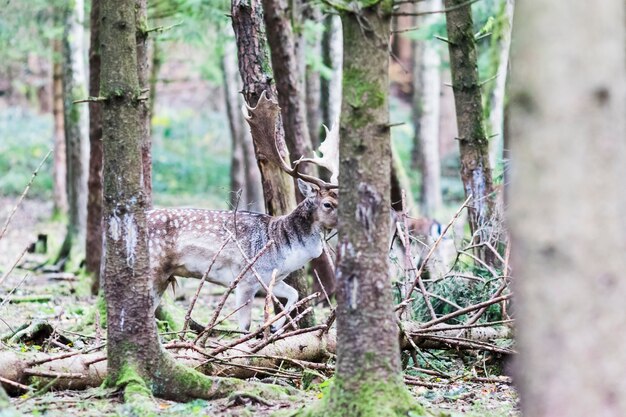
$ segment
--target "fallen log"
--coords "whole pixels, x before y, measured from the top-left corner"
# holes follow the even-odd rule
[[[243,378],[265,375],[291,376],[294,374],[283,370],[289,365],[321,371],[333,369],[324,363],[336,353],[336,330],[325,332],[319,331],[298,334],[277,340],[257,351],[254,350],[260,341],[250,341],[238,345],[217,355],[208,355],[210,349],[204,350],[188,342],[172,342],[164,346],[182,363],[208,375]],[[44,353],[20,353],[4,350],[0,355],[0,381],[7,392],[14,394],[20,392],[19,385],[38,385],[52,383],[57,389],[83,389],[100,385],[106,376],[106,356],[104,352],[94,353],[77,353],[72,356],[64,354],[54,356]],[[417,323],[403,322],[402,326],[404,331],[401,340],[401,349],[413,349],[413,345],[427,349],[447,349],[452,346],[459,349],[488,349],[508,353],[515,351],[487,344],[490,340],[511,337],[511,329],[506,326],[483,328],[458,329],[453,326],[441,325],[435,329],[429,328],[426,333]],[[223,346],[214,341],[212,346],[217,347]],[[411,337],[410,342],[406,335]]]

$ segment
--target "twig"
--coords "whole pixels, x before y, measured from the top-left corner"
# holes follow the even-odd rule
[[[286,326],[284,326],[278,330],[273,334],[266,339],[264,339],[256,345],[250,350],[253,353],[257,352],[264,347],[272,343],[277,340],[296,335],[323,329],[326,325],[321,325],[308,328],[298,329],[291,332],[285,333]],[[297,315],[294,319],[297,322],[306,314],[312,310],[312,307],[307,307],[304,311]]]
[[[198,298],[201,290],[214,264],[224,248],[230,242],[231,238],[228,237],[221,246],[215,254],[212,259],[206,271],[201,278],[199,285],[186,313],[183,328],[180,337],[181,340],[183,340],[186,331],[189,325],[191,318],[191,314]]]
[[[233,237],[234,241],[240,252],[245,261],[250,262],[245,252],[241,246],[239,242],[231,231],[227,228],[224,229],[229,233],[229,235]],[[266,293],[268,292],[268,288],[260,275],[252,265],[250,269],[253,273],[253,274],[259,283]],[[277,304],[284,310],[285,307],[275,295],[272,296],[273,301]],[[287,319],[295,330],[297,326],[291,317],[287,315]]]
[[[71,103],[75,104],[82,103],[101,102],[106,101],[110,98],[106,97],[100,97],[102,96],[94,97],[90,96],[85,99],[76,100]]]
[[[448,8],[433,11],[413,12],[407,12],[403,11],[390,13],[394,16],[419,16],[433,14],[447,13],[470,5],[480,0],[469,0],[465,2]]]
[[[67,358],[81,354],[86,354],[96,350],[98,350],[106,346],[106,343],[84,350],[78,351],[74,351],[56,356],[55,357],[51,357],[30,361],[25,365],[28,367],[32,367],[40,365],[46,363]]]
[[[161,33],[165,31],[170,30],[178,26],[182,25],[185,21],[180,21],[180,22],[173,24],[169,26],[160,26],[144,30],[143,33],[146,34],[153,32],[157,32]]]
[[[265,298],[264,311],[264,322],[268,321],[270,317],[270,311],[272,303],[273,288],[275,283],[278,270],[274,269],[271,278],[270,283],[268,287],[268,291]],[[267,328],[264,333],[264,339],[268,339],[270,336],[270,328]]]
[[[25,368],[23,372],[28,375],[35,376],[50,378],[67,378],[84,379],[85,375],[78,373],[67,373],[50,371],[42,370],[38,370],[29,368]]]
[[[213,350],[208,354],[213,356],[223,352],[231,348],[254,338],[259,334],[263,332],[265,329],[284,316],[289,314],[293,310],[320,295],[316,293],[304,298],[293,305],[289,310],[285,309],[275,316],[269,321],[260,326],[257,330],[246,335],[234,341],[219,348]]]
[[[21,253],[11,266],[3,275],[0,279],[0,285],[2,285],[2,284],[6,278],[10,275],[20,261],[27,251],[29,247],[26,247]]]
[[[414,271],[415,266],[411,257],[410,247],[411,243],[409,237],[408,219],[406,201],[405,190],[402,190],[401,196],[402,194],[403,216],[403,220],[405,231],[404,235],[405,255],[405,261]],[[416,276],[416,278],[419,288],[422,293],[423,297],[432,319],[436,319],[437,316],[431,302],[427,291],[421,278],[421,274],[424,268],[420,268]],[[413,284],[409,292],[405,296],[405,298],[409,298],[412,291],[415,286]],[[428,256],[425,261],[422,266],[427,262]],[[406,310],[402,309],[401,314]],[[408,276],[408,269],[407,274]]]
[[[514,322],[514,319],[508,319],[506,320],[502,320],[484,323],[474,324],[450,325],[446,325],[446,327],[433,327],[422,329],[420,329],[410,332],[411,335],[421,335],[426,333],[441,332],[441,331],[456,330],[460,329],[461,330],[473,328],[488,327],[500,324],[505,324]]]
[[[0,376],[0,382],[2,382],[16,387],[27,391],[34,391],[34,389],[30,387],[17,382],[10,379],[5,378]]]
[[[11,300],[11,296],[22,284],[31,274],[30,273],[26,273],[22,279],[18,284],[18,285],[11,290],[6,296],[2,297],[0,297],[1,300],[2,298],[2,303],[0,304],[0,308],[1,308]]]
[[[423,261],[422,264],[416,274],[416,277],[405,297],[405,300],[409,298],[418,283],[421,279],[421,275],[432,255],[450,228],[454,223],[468,203],[472,197],[471,193],[455,213],[444,229],[441,234],[431,247],[429,251]],[[406,308],[406,304],[403,305],[402,311]]]
[[[0,240],[3,238],[6,231],[11,220],[19,206],[23,201],[40,169],[53,151],[51,148],[43,158],[38,166],[32,174],[32,175],[24,190],[20,196],[17,202],[13,208],[3,226],[3,228],[0,234]]]
[[[316,269],[313,269],[314,276],[315,276],[322,291],[329,306],[331,306],[331,304],[330,299],[324,286],[322,283],[318,273]]]
[[[451,319],[467,313],[473,311],[477,310],[483,307],[486,307],[504,300],[506,300],[512,297],[511,293],[483,302],[464,308],[440,317],[436,320],[432,320],[421,325],[420,329],[428,328]]]
[[[201,336],[209,331],[213,327],[228,297],[235,288],[251,269],[254,271],[253,266],[264,253],[274,244],[274,240],[269,240],[266,244],[255,256],[252,260],[248,260],[244,255],[247,265],[231,283],[222,296],[210,321],[202,332],[198,336],[194,342],[198,343]],[[235,239],[231,232],[229,239]]]
[[[498,353],[510,354],[514,354],[517,352],[511,349],[503,348],[490,344],[482,342],[474,341],[468,339],[451,337],[440,336],[430,335],[424,335],[423,338],[426,339],[438,341],[449,345],[454,346],[470,348],[480,350],[485,350],[492,351]]]

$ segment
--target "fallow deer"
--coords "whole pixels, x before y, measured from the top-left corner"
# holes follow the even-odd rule
[[[244,108],[245,117],[251,128],[257,149],[262,156],[279,165],[283,170],[297,179],[298,187],[304,198],[292,212],[283,216],[274,216],[244,211],[223,211],[192,209],[159,209],[147,211],[151,273],[155,282],[155,297],[160,297],[174,276],[202,279],[215,255],[216,259],[207,277],[208,281],[228,286],[249,262],[271,239],[274,243],[257,259],[252,271],[247,272],[235,289],[236,305],[241,308],[238,312],[238,323],[241,330],[249,331],[252,305],[248,302],[262,287],[254,272],[258,274],[265,285],[269,285],[275,270],[276,275],[273,294],[277,297],[286,299],[285,309],[289,309],[298,299],[298,292],[282,280],[292,272],[303,267],[312,259],[321,255],[324,244],[322,234],[325,230],[334,229],[337,223],[337,196],[336,185],[298,172],[298,161],[292,169],[282,158],[274,140],[274,130],[279,110],[277,103],[267,99],[264,93],[255,108]],[[274,328],[280,328],[287,318],[283,317],[274,323]],[[323,165],[316,159],[306,161]]]

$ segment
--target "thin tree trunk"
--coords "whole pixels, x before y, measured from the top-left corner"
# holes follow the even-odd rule
[[[305,91],[307,120],[308,128],[311,140],[311,146],[315,149],[319,148],[320,141],[323,137],[321,99],[321,75],[318,69],[310,63],[307,63],[305,73],[306,86]],[[322,34],[316,34],[314,38],[307,43],[307,50],[311,55],[322,58]],[[305,19],[311,20],[316,24],[320,22],[322,18],[320,8],[314,4],[308,4],[306,10]]]
[[[66,181],[66,155],[64,131],[64,115],[63,92],[63,73],[61,61],[62,47],[62,42],[59,40],[53,40],[53,108],[54,130],[53,196],[54,204],[54,211],[57,213],[67,213],[68,207]]]
[[[72,257],[77,262],[85,256],[85,246],[87,209],[87,187],[89,160],[88,121],[88,107],[83,104],[74,104],[75,100],[84,99],[87,95],[84,61],[84,0],[75,0],[70,8],[66,9],[65,28],[63,38],[63,82],[64,104],[64,122],[66,149],[68,205],[68,226],[65,238],[58,259]]]
[[[318,415],[408,415],[409,411],[418,416],[423,412],[403,385],[400,369],[398,331],[392,306],[391,283],[388,274],[388,263],[390,192],[389,184],[391,161],[388,102],[388,69],[391,2],[369,2],[369,7],[357,4],[359,15],[345,10],[342,16],[344,35],[344,97],[341,127],[340,155],[341,165],[339,181],[339,241],[337,265],[337,360],[335,380],[325,402],[311,414]],[[376,401],[364,400],[364,395]]]
[[[491,144],[489,153],[490,165],[495,168],[497,164],[502,161],[504,136],[504,125],[505,92],[508,73],[509,54],[511,42],[511,34],[514,9],[514,0],[505,0],[503,17],[505,21],[501,30],[501,36],[498,42],[499,49],[497,73],[493,90],[490,101],[489,125],[490,129],[490,135],[496,135],[491,140]]]
[[[626,416],[626,385],[624,381],[626,332],[619,330],[626,326],[623,301],[626,296],[625,270],[626,220],[623,210],[626,203],[626,189],[623,183],[626,173],[626,82],[626,3],[621,0],[606,1],[599,7],[543,0],[539,2],[518,2],[515,18],[511,91],[511,133],[515,164],[512,179],[510,222],[512,229],[518,322],[517,331],[520,354],[516,368],[524,415],[545,417]]]
[[[271,52],[272,69],[274,74],[285,135],[285,140],[292,160],[296,160],[302,157],[307,157],[312,154],[311,141],[307,124],[303,86],[299,81],[299,67],[296,53],[294,36],[287,10],[286,0],[262,0],[263,6],[267,37]],[[303,167],[303,172],[310,173],[314,171],[313,166]]]
[[[241,122],[242,118],[237,90],[239,84],[237,79],[236,50],[233,42],[227,41],[222,59],[222,68],[224,87],[225,105],[229,122],[232,143],[231,150],[230,186],[231,190],[231,199],[230,203],[233,208],[246,209],[247,205],[247,197],[246,188],[253,185],[249,185],[245,184],[245,163],[243,150],[244,134],[243,126]]]
[[[233,26],[237,42],[240,74],[243,82],[243,93],[245,101],[251,106],[255,106],[264,90],[270,98],[277,98],[276,88],[271,84],[270,61],[266,43],[265,30],[263,22],[263,12],[257,0],[233,0],[231,10]],[[296,206],[294,183],[292,178],[258,152],[255,142],[255,152],[261,173],[266,212],[271,215],[280,215],[290,213]],[[309,290],[303,270],[292,273],[286,281],[297,290],[301,299]],[[285,142],[284,123],[280,122],[277,126],[275,139],[278,149],[284,160],[289,161],[289,155]],[[303,327],[311,327],[314,322],[314,315],[310,313],[300,321]]]
[[[342,88],[343,46],[343,36],[340,16],[331,15],[326,18],[326,28],[322,44],[324,64],[333,71],[328,79],[322,78],[322,90],[321,105],[323,113],[323,123],[330,128],[335,121],[339,120],[342,102]]]
[[[480,82],[478,77],[476,45],[474,37],[471,5],[464,0],[444,0],[444,7],[449,10],[446,14],[446,19],[453,89],[455,98],[456,115],[459,134],[458,138],[461,157],[461,176],[466,196],[472,196],[468,216],[471,232],[481,241],[488,241],[491,234],[491,225],[495,223],[493,218],[494,204],[491,168],[489,163],[488,142],[482,120],[483,115]],[[486,252],[481,255],[491,264],[490,252]]]
[[[102,167],[102,114],[101,103],[91,102],[89,106],[89,131],[90,153],[88,187],[87,216],[86,259],[86,269],[92,276],[92,284],[91,289],[93,294],[97,294],[100,286],[100,274],[103,238],[102,221],[103,202]],[[89,95],[93,97],[99,96],[100,90],[100,0],[92,0],[91,5],[90,27],[91,31],[89,53]]]
[[[415,130],[413,161],[413,167],[421,169],[422,177],[422,186],[420,199],[422,203],[422,215],[431,217],[437,214],[443,206],[441,190],[441,171],[439,147],[440,88],[441,84],[440,73],[439,40],[431,40],[414,42],[414,70],[413,75],[415,88],[413,94],[413,115]],[[425,4],[425,9],[418,7],[420,11],[442,10],[443,6],[441,0],[431,0]],[[431,24],[437,19],[436,15],[417,16],[416,25],[426,25]],[[415,7],[422,6],[418,2]]]
[[[147,0],[136,0],[136,23],[138,29],[136,33],[137,65],[139,84],[138,100],[140,105],[141,142],[144,190],[146,200],[147,208],[152,208],[152,169],[151,146],[151,116],[149,100],[151,96],[150,87],[150,73],[148,55],[148,34],[144,31],[148,28],[147,7]]]

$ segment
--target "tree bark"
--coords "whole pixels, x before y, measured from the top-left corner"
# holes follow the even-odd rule
[[[89,133],[90,151],[88,189],[87,212],[86,261],[85,265],[86,269],[92,276],[92,283],[91,288],[92,294],[97,294],[100,286],[100,274],[103,238],[102,219],[103,204],[102,163],[102,111],[100,103],[92,101],[89,105]],[[89,96],[98,97],[100,93],[100,0],[92,0],[91,4],[90,27],[91,28],[89,54]]]
[[[232,20],[238,48],[239,68],[243,83],[243,96],[249,106],[256,106],[262,92],[266,90],[268,98],[277,98],[276,88],[271,83],[272,77],[263,21],[263,13],[258,0],[233,0],[231,10]],[[291,212],[296,206],[294,183],[292,179],[277,166],[269,161],[262,155],[257,152],[256,140],[253,136],[255,151],[261,174],[266,213],[272,215],[282,215]],[[303,270],[292,273],[286,281],[298,291],[300,298],[310,293]],[[277,124],[275,141],[278,149],[285,161],[289,161],[289,154],[285,141],[284,123],[280,120]],[[300,322],[303,327],[311,327],[314,323],[314,315],[310,312]]]
[[[145,211],[147,204],[143,186],[141,104],[142,100],[138,72],[136,27],[138,20],[135,0],[112,0],[102,3],[101,50],[102,57],[101,80],[101,93],[106,99],[103,104],[104,184],[106,250],[105,285],[108,325],[107,332],[108,382],[125,390],[125,399],[141,405],[146,395],[152,392],[163,397],[181,401],[194,398],[210,399],[225,395],[241,386],[241,382],[223,379],[218,384],[195,371],[177,364],[162,348],[159,342],[154,315],[156,300],[148,266],[147,233]]]
[[[138,29],[136,33],[137,65],[138,77],[140,90],[139,95],[140,99],[139,102],[141,130],[141,146],[144,190],[146,201],[146,206],[148,209],[152,207],[152,169],[151,146],[151,106],[149,100],[151,96],[150,87],[150,73],[148,55],[148,34],[146,31],[148,28],[147,5],[147,0],[136,0],[136,23]]]
[[[461,157],[461,175],[466,197],[472,195],[472,200],[468,209],[468,216],[471,232],[480,242],[489,240],[491,233],[491,225],[498,223],[493,220],[494,206],[492,175],[489,162],[488,143],[483,124],[483,113],[481,87],[478,75],[476,46],[474,37],[471,5],[464,0],[444,0],[444,5],[447,10],[446,19],[453,89],[455,98],[456,116],[459,134],[458,138]],[[489,263],[494,260],[490,258],[491,252],[478,253]]]
[[[558,416],[626,416],[626,384],[624,380],[626,332],[615,331],[626,326],[623,304],[626,293],[625,269],[626,223],[623,208],[626,203],[626,189],[623,183],[626,173],[626,79],[626,4],[621,0],[605,1],[601,7],[589,8],[581,4],[544,1],[531,3],[519,2],[515,13],[511,97],[511,141],[515,163],[512,174],[510,222],[513,240],[513,264],[517,276],[515,294],[519,321],[517,331],[520,354],[516,374],[524,415],[545,417]]]
[[[271,52],[272,67],[276,83],[278,94],[277,98],[280,106],[286,143],[292,160],[296,160],[302,157],[309,157],[312,153],[311,141],[306,118],[306,109],[302,85],[299,81],[300,72],[295,50],[294,36],[287,10],[286,0],[262,0],[267,37]],[[302,166],[302,171],[311,175],[314,171],[313,166]]]
[[[350,10],[344,10],[342,16],[344,41],[343,88],[344,95],[340,136],[339,214],[337,262],[337,363],[334,383],[324,403],[310,414],[317,415],[407,415],[409,411],[419,414],[423,412],[403,386],[400,370],[398,331],[392,306],[391,284],[388,273],[388,260],[390,209],[390,179],[391,156],[388,102],[388,54],[392,1],[373,2],[369,1],[357,5],[359,15]]]
[[[54,149],[53,190],[54,212],[66,214],[68,209],[66,178],[66,153],[64,131],[64,114],[63,91],[63,68],[60,59],[62,52],[62,41],[58,40],[53,40],[53,108],[54,130]]]
[[[311,141],[312,148],[317,149],[323,137],[321,99],[321,75],[319,69],[307,61],[305,72],[305,82],[306,86],[305,91],[306,103],[307,123]],[[322,34],[316,33],[314,38],[308,41],[306,48],[314,57],[322,57]],[[314,4],[307,4],[305,11],[304,19],[313,21],[316,25],[322,21],[322,15],[318,5]]]
[[[83,58],[85,50],[84,39],[84,0],[75,0],[65,11],[65,24],[63,38],[63,85],[64,107],[64,122],[66,149],[68,208],[68,222],[66,234],[58,259],[70,257],[75,261],[81,261],[85,254],[86,228],[87,216],[87,187],[89,159],[88,124],[88,107],[83,104],[74,104],[75,100],[84,99],[86,95],[86,77]]]

